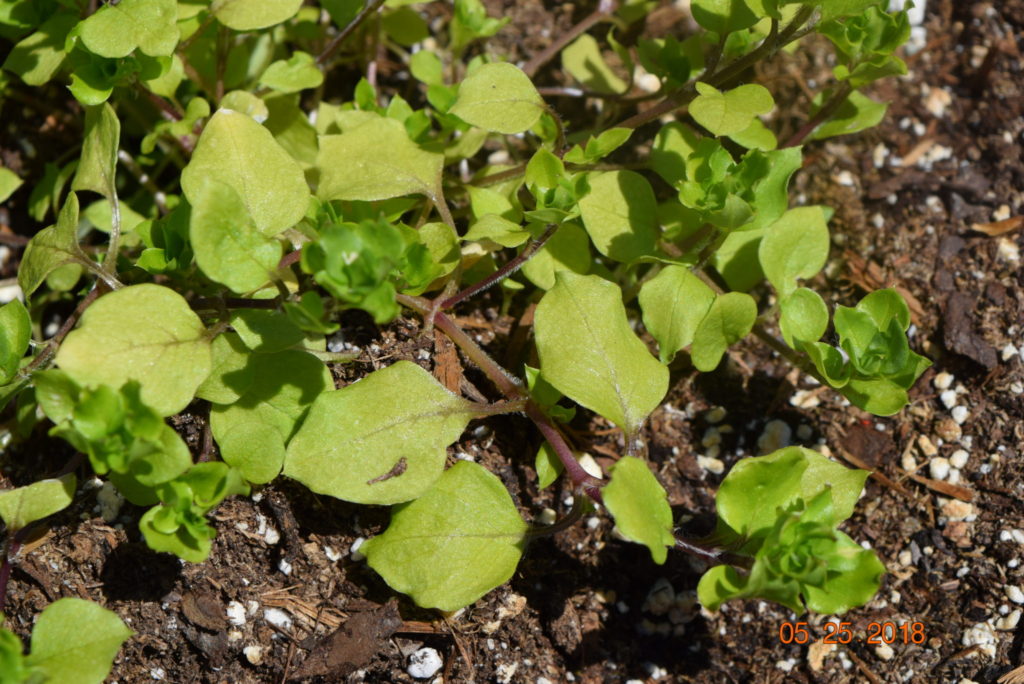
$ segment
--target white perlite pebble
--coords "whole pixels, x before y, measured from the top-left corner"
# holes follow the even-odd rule
[[[354,541],[350,549],[350,556],[352,560],[357,562],[365,560],[365,555],[358,550],[366,540],[362,537],[357,537]]]
[[[599,479],[604,477],[604,474],[600,466],[589,453],[583,453],[578,460],[579,463],[585,472],[594,477]]]
[[[940,394],[940,400],[946,409],[952,409],[957,405],[958,399],[957,393],[951,389],[947,389]]]
[[[278,608],[267,608],[264,612],[264,616],[267,621],[274,626],[284,630],[290,629],[292,625],[292,618],[285,612]]]
[[[943,457],[935,457],[929,461],[929,472],[932,479],[937,480],[944,480],[948,477],[950,470],[950,464],[949,460]]]
[[[935,388],[941,391],[951,387],[955,379],[953,375],[944,371],[937,374],[933,380],[933,384]]]
[[[288,560],[281,558],[278,564],[278,568],[282,573],[286,575],[290,575],[293,568],[292,564]]]
[[[704,469],[716,475],[723,473],[726,465],[718,458],[708,457],[699,454],[696,459],[699,466]]]
[[[969,453],[963,449],[958,449],[950,456],[949,461],[952,466],[958,469],[961,469],[965,467],[969,459]]]
[[[1016,346],[1011,343],[1007,343],[1001,351],[1001,358],[1003,361],[1007,361],[1013,358],[1019,354],[1019,351]]]
[[[428,647],[424,647],[410,655],[407,667],[407,673],[414,678],[419,679],[426,679],[431,677],[439,671],[443,665],[443,661],[438,651],[433,648]]]
[[[781,420],[772,420],[767,423],[762,434],[758,439],[758,447],[761,453],[771,453],[790,444],[792,437],[792,430],[788,424]]]
[[[875,653],[878,658],[884,661],[889,661],[894,657],[895,653],[892,647],[883,643],[875,648]]]
[[[1019,585],[1005,585],[1004,591],[1008,599],[1017,605],[1024,604],[1024,591]]]
[[[1022,613],[1022,609],[1016,609],[1010,614],[995,621],[994,627],[998,630],[1003,631],[1011,631],[1015,629],[1019,623]]]
[[[959,425],[964,424],[970,415],[969,410],[963,406],[956,406],[951,410],[951,415],[954,421]]]
[[[239,601],[231,601],[226,608],[226,612],[228,620],[233,626],[243,626],[246,622],[246,609]]]
[[[110,523],[114,522],[118,516],[125,499],[118,493],[114,485],[109,482],[105,482],[101,487],[97,493],[97,501],[99,505],[101,516],[105,522]]]
[[[253,665],[260,665],[262,662],[263,648],[257,645],[252,645],[244,648],[243,652],[247,660]]]

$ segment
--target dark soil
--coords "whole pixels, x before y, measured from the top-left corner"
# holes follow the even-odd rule
[[[62,595],[88,598],[115,610],[136,633],[118,656],[111,679],[123,682],[271,682],[332,671],[319,681],[408,682],[407,656],[424,644],[443,656],[447,682],[987,682],[1022,664],[1024,557],[1024,277],[1018,254],[1024,230],[991,237],[971,226],[1024,215],[1024,102],[1021,49],[1024,44],[1024,0],[928,3],[926,46],[908,58],[909,75],[878,86],[874,94],[893,103],[883,124],[866,134],[806,145],[807,164],[794,183],[801,200],[835,207],[833,257],[817,287],[834,303],[851,304],[868,289],[895,285],[913,302],[915,330],[911,343],[935,362],[911,393],[912,405],[892,419],[869,416],[815,385],[755,343],[736,348],[715,374],[675,371],[673,388],[646,431],[648,453],[681,525],[696,534],[708,531],[721,469],[759,451],[758,439],[774,435],[823,450],[874,473],[845,532],[878,552],[889,571],[875,600],[839,618],[853,627],[853,641],[841,646],[782,644],[779,629],[804,619],[815,641],[826,635],[828,616],[797,617],[777,605],[761,601],[731,602],[713,615],[694,603],[702,565],[679,552],[657,567],[643,547],[616,540],[608,517],[600,510],[566,533],[533,542],[511,582],[455,616],[440,616],[399,597],[396,617],[389,588],[350,551],[355,543],[386,528],[388,511],[320,498],[282,479],[253,496],[227,501],[212,515],[218,534],[209,562],[194,566],[148,550],[136,530],[139,510],[127,505],[110,525],[100,517],[95,488],[19,557],[9,588],[7,625],[24,636],[38,612]],[[505,417],[474,424],[450,451],[483,464],[502,479],[529,520],[548,508],[565,513],[569,491],[539,491],[530,464],[540,439],[523,418]],[[435,371],[415,321],[401,321],[380,332],[355,314],[343,321],[345,333],[366,352],[357,364],[337,369],[340,383],[405,357]],[[491,46],[522,60],[589,11],[566,4],[554,9],[534,0],[499,8],[513,19]],[[509,316],[469,305],[459,320],[500,356],[522,336],[518,303]],[[802,82],[826,73],[822,58],[812,45],[762,74],[778,99],[788,93],[803,105]],[[65,447],[34,441],[8,452],[4,471],[9,483],[59,469],[70,455]],[[65,145],[62,116],[14,115],[8,103],[0,143],[7,165],[34,164],[11,140],[11,122]],[[573,425],[578,443],[606,467],[622,450],[605,424],[582,417]],[[177,424],[197,454],[202,444],[206,407],[196,404]],[[666,6],[648,30],[685,30],[685,16]],[[897,641],[885,646],[867,644],[875,624],[895,624]],[[905,643],[901,628],[916,623],[925,643]],[[466,382],[488,394],[487,380],[467,366]],[[309,653],[315,641],[345,625],[348,631]],[[0,277],[14,276],[18,240],[11,251]],[[538,85],[561,85],[551,68],[539,73]],[[0,214],[16,235],[34,231]]]

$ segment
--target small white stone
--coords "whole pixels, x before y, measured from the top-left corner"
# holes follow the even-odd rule
[[[291,563],[285,558],[281,558],[279,561],[278,566],[279,571],[286,575],[290,575],[292,571],[293,567]]]
[[[807,409],[814,408],[820,405],[820,400],[816,391],[808,390],[797,390],[790,399],[789,402],[794,407]]]
[[[246,622],[246,609],[239,601],[232,601],[227,605],[226,612],[228,620],[233,626],[243,626]]]
[[[582,453],[578,460],[581,467],[590,475],[596,478],[603,478],[604,474],[600,466],[589,453]]]
[[[957,449],[949,458],[950,465],[956,468],[961,469],[965,467],[969,459],[969,453],[963,449]]]
[[[1011,207],[1007,204],[1003,204],[993,211],[992,216],[992,221],[1003,221],[1011,217]]]
[[[150,674],[151,678],[158,681],[163,680],[166,675],[165,669],[159,667],[155,667],[150,670]]]
[[[838,173],[835,177],[835,181],[839,184],[848,187],[852,187],[856,184],[853,175],[847,170],[843,170]]]
[[[715,407],[704,413],[704,419],[710,424],[715,424],[721,422],[727,414],[725,407]]]
[[[908,471],[912,471],[916,470],[917,466],[916,461],[909,450],[903,453],[901,457],[901,466],[904,470]]]
[[[436,649],[429,647],[424,647],[411,654],[409,658],[406,670],[409,675],[417,679],[426,679],[431,677],[439,671],[443,665],[443,660]]]
[[[1024,590],[1018,585],[1004,585],[1004,591],[1008,599],[1017,605],[1024,604]]]
[[[970,413],[966,406],[954,406],[951,412],[951,416],[956,423],[960,425],[964,424],[968,418]]]
[[[1001,359],[1004,361],[1008,361],[1018,355],[1019,351],[1017,347],[1011,343],[1007,343],[1001,350]]]
[[[889,155],[890,151],[884,143],[878,143],[873,150],[872,154],[874,166],[877,168],[881,168],[884,164],[886,159]]]
[[[926,108],[935,118],[943,118],[946,109],[952,102],[952,98],[947,90],[940,88],[932,88],[928,94],[925,103]]]
[[[1012,263],[1016,263],[1020,261],[1020,251],[1016,242],[1001,235],[997,243],[997,257],[1001,260]]]
[[[502,663],[496,668],[495,675],[498,684],[509,684],[514,681],[515,675],[518,669],[519,664],[515,662],[510,663]]]
[[[264,610],[264,618],[271,624],[283,630],[287,630],[291,628],[292,624],[292,618],[285,612],[278,608],[268,608]]]
[[[777,419],[768,422],[765,426],[764,431],[758,439],[758,447],[761,453],[765,454],[773,452],[791,444],[792,430],[786,422]]]
[[[913,554],[908,550],[904,550],[899,553],[898,558],[898,562],[903,566],[909,566],[912,564]]]
[[[994,625],[997,630],[1004,631],[1010,631],[1015,629],[1019,623],[1022,613],[1022,609],[1017,609],[1008,615],[997,620]]]
[[[878,658],[884,661],[889,661],[894,657],[895,653],[890,645],[884,643],[877,646],[874,650],[875,653]]]
[[[703,447],[708,447],[720,445],[722,440],[720,431],[715,427],[709,427],[703,435],[701,443]]]
[[[342,558],[342,554],[337,551],[331,546],[324,546],[324,552],[329,561],[333,562],[337,562]]]
[[[949,460],[943,457],[935,457],[929,461],[929,472],[932,479],[937,480],[944,480],[948,477],[950,468]]]
[[[104,521],[109,524],[115,521],[118,516],[125,499],[118,493],[115,486],[109,482],[105,482],[100,488],[97,494],[97,499],[100,509],[100,514]]]
[[[365,555],[358,550],[366,540],[364,537],[357,537],[353,542],[350,551],[350,557],[352,560],[357,562],[365,560]]]
[[[717,475],[724,472],[725,466],[721,460],[717,458],[698,455],[696,461],[697,459],[698,466],[712,473]]]
[[[676,596],[674,589],[666,578],[659,578],[652,587],[647,596],[643,606],[643,610],[655,615],[665,615],[674,604]]]
[[[798,426],[796,433],[798,439],[805,442],[810,440],[813,436],[813,430],[808,424],[802,424]]]
[[[940,400],[946,409],[953,409],[957,404],[958,398],[957,393],[953,390],[949,389],[944,391],[940,395]]]
[[[262,663],[263,655],[263,648],[257,645],[251,645],[243,648],[243,653],[250,664],[258,666]]]
[[[934,377],[933,382],[934,387],[940,391],[945,390],[951,387],[954,381],[955,377],[949,373],[944,371],[939,373]]]

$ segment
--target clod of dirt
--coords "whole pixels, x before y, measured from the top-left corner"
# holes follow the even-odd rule
[[[325,675],[346,676],[368,663],[381,649],[385,640],[391,636],[402,624],[396,600],[392,599],[388,603],[373,610],[355,614],[334,632],[315,644],[307,657],[288,679],[293,680]]]
[[[187,593],[182,597],[181,608],[184,617],[195,626],[214,632],[225,630],[227,626],[221,603],[213,592],[206,590],[196,590]]]
[[[974,311],[977,299],[961,292],[956,292],[950,295],[946,303],[944,322],[944,343],[948,349],[971,359],[990,370],[998,364],[996,350],[974,331],[973,322],[976,318]]]

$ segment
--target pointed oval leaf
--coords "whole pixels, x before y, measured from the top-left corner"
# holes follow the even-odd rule
[[[667,364],[673,360],[677,352],[691,343],[698,325],[707,313],[715,299],[714,291],[685,267],[670,264],[656,276],[642,286],[639,296],[639,301],[643,314],[644,325],[659,343],[659,354],[662,362]]]
[[[757,316],[757,307],[752,297],[744,293],[730,292],[717,297],[695,331],[691,351],[691,355],[694,366],[699,370],[707,372],[715,369],[729,346],[746,336],[750,332]]]
[[[751,0],[693,0],[691,9],[694,20],[704,28],[722,35],[747,28],[758,22],[759,16],[750,8]],[[760,7],[761,1],[755,0],[755,7]]]
[[[810,278],[817,274],[825,264],[829,249],[829,233],[822,209],[817,206],[792,208],[768,227],[759,247],[759,260],[767,278],[783,298],[797,289],[797,280]]]
[[[575,223],[563,223],[539,251],[523,265],[522,272],[534,285],[546,290],[554,286],[556,274],[560,271],[567,270],[580,274],[587,274],[592,264],[589,238],[585,230]]]
[[[516,66],[501,62],[482,65],[470,74],[459,87],[458,97],[450,112],[472,125],[491,131],[508,134],[519,133],[532,127],[539,119],[546,105],[528,76]]]
[[[7,383],[17,373],[22,358],[27,350],[31,336],[31,322],[28,312],[20,301],[16,299],[0,307],[0,385]]]
[[[318,87],[323,83],[324,77],[323,73],[316,65],[312,56],[304,52],[296,51],[286,60],[278,60],[269,65],[260,78],[260,84],[280,92],[289,93],[297,92],[305,89]]]
[[[401,361],[342,389],[324,393],[317,398],[298,432],[288,446],[284,474],[303,483],[313,491],[356,503],[389,504],[404,502],[418,497],[434,483],[443,470],[447,446],[457,439],[473,415],[471,403],[449,392],[426,371],[411,362]]]
[[[121,0],[120,2],[106,4],[82,22],[79,28],[79,36],[85,46],[93,53],[108,58],[124,58],[137,48],[143,53],[150,56],[168,56],[173,53],[180,36],[177,24],[177,3],[173,0]]]
[[[743,132],[749,127],[756,116],[769,112],[774,106],[773,98],[767,89],[757,84],[746,84],[725,92],[720,91],[706,83],[698,82],[696,88],[699,94],[691,103],[688,111],[695,121],[716,135],[729,135]]]
[[[268,282],[275,271],[283,251],[281,243],[262,234],[254,224],[241,197],[231,186],[218,180],[209,179],[206,183],[193,189],[190,201],[192,205],[189,235],[197,265],[211,279],[226,286],[236,293],[243,294],[257,290]]]
[[[827,306],[820,296],[815,291],[802,287],[797,289],[788,296],[780,300],[780,312],[779,325],[784,339],[789,346],[795,348],[798,342],[812,343],[818,341],[826,331],[829,319],[829,314]]]
[[[317,163],[321,176],[317,195],[324,200],[379,200],[413,194],[422,194],[434,199],[441,195],[438,191],[444,159],[444,155],[423,150],[410,139],[403,125],[398,121],[377,117],[341,134],[321,136]]]
[[[590,191],[578,202],[584,225],[598,251],[615,260],[626,263],[653,253],[658,235],[657,222],[657,202],[649,182],[639,174],[629,170],[592,174],[588,178]]]
[[[562,51],[562,64],[564,69],[588,89],[602,93],[624,93],[628,88],[627,84],[610,68],[604,59],[597,41],[594,37],[588,34],[583,34]]]
[[[214,0],[210,8],[211,13],[223,24],[228,27],[240,31],[247,31],[265,28],[288,20],[298,12],[303,0]]]
[[[69,334],[57,353],[56,363],[81,385],[105,384],[118,389],[130,379],[140,382],[142,401],[163,416],[177,414],[191,401],[198,387],[211,371],[211,354],[205,328],[183,297],[168,288],[152,284],[143,284],[123,288],[102,297],[85,310],[78,327]]]
[[[652,357],[646,346],[633,332],[628,322],[618,286],[597,276],[579,276],[567,270],[556,273],[556,282],[538,304],[535,315],[535,333],[543,378],[569,398],[603,416],[620,427],[630,436],[636,433],[648,415],[661,401],[668,389],[668,369]]]
[[[667,549],[674,546],[673,522],[666,492],[644,461],[635,457],[628,456],[619,460],[611,469],[611,480],[602,490],[603,500],[622,535],[633,541],[647,546],[655,563],[663,564],[667,557]]]
[[[76,682],[82,684],[100,684],[104,681],[123,642],[133,634],[115,613],[89,601],[75,598],[63,598],[48,606],[39,617],[32,632],[30,653],[25,660],[29,666],[52,682]]]
[[[67,507],[73,501],[77,482],[73,473],[59,478],[46,479],[28,485],[9,490],[0,491],[0,516],[7,525],[9,534],[19,530],[33,522],[47,517]]]
[[[273,236],[294,225],[304,217],[308,205],[310,193],[301,167],[274,139],[270,132],[247,115],[222,108],[215,113],[204,128],[190,162],[181,175],[182,189],[191,204],[196,204],[204,187],[211,181],[218,180],[230,186],[237,192],[260,232],[267,236]]]
[[[333,389],[333,380],[327,367],[312,355],[301,351],[290,350],[269,354],[249,354],[246,367],[222,377],[222,382],[239,392],[239,399],[228,406],[214,406],[210,415],[210,425],[224,461],[240,471],[247,481],[260,484],[268,482],[280,473],[285,457],[285,445],[315,399],[328,389]]]
[[[70,192],[58,217],[57,224],[44,229],[31,238],[25,250],[18,272],[19,285],[26,297],[30,296],[46,279],[55,270],[67,264],[79,263],[85,258],[78,245],[77,228],[79,221],[79,205],[76,193]]]
[[[120,122],[109,102],[100,105],[86,108],[85,133],[80,161],[74,178],[71,185],[72,190],[90,190],[111,199],[115,193],[115,175],[120,133]]]
[[[361,547],[369,565],[394,589],[410,596],[422,607],[453,611],[472,603],[491,590],[510,579],[522,554],[527,529],[505,487],[497,477],[475,463],[461,461],[444,473],[428,491],[415,501],[394,508],[391,523],[385,533],[371,539]]]

